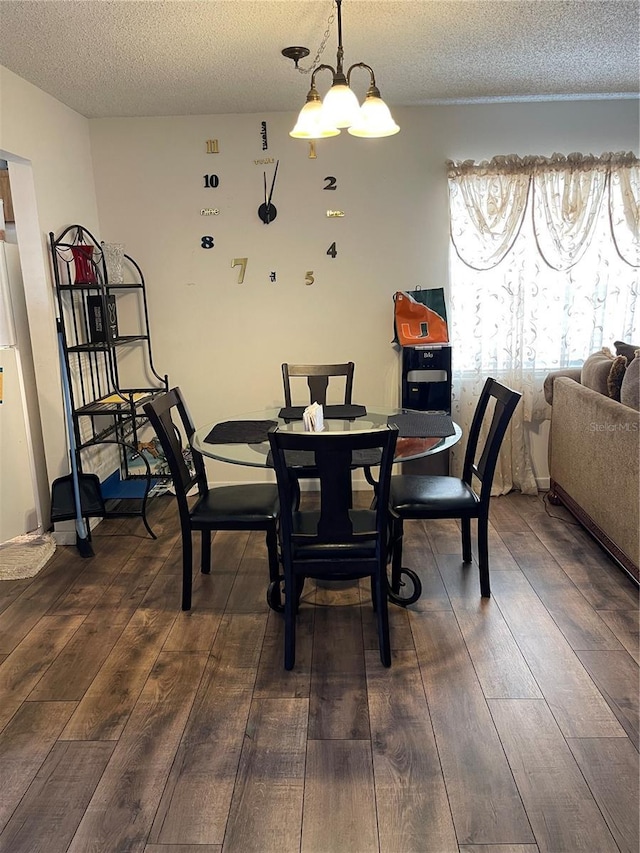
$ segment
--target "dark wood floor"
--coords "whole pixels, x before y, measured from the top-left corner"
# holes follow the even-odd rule
[[[0,583],[0,846],[2,853],[133,851],[152,853],[374,853],[506,853],[638,852],[638,591],[560,507],[549,517],[541,499],[514,494],[492,500],[492,600],[480,600],[476,567],[462,568],[455,522],[407,523],[405,562],[421,572],[424,596],[407,611],[392,607],[393,667],[381,667],[367,584],[306,589],[299,620],[297,666],[290,674],[282,669],[282,619],[265,606],[266,552],[261,534],[218,533],[213,544],[217,569],[210,577],[196,575],[192,612],[179,612],[180,547],[173,498],[156,500],[151,520],[160,537],[153,542],[136,520],[103,522],[93,535],[95,557],[83,560],[74,547],[62,548],[35,579]]]

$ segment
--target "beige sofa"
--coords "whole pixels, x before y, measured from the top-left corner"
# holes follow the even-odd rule
[[[552,408],[549,453],[550,485],[549,500],[553,503],[562,503],[585,526],[622,568],[638,582],[639,577],[640,439],[640,412],[580,383],[582,373],[579,369],[551,373],[545,383],[545,395]]]

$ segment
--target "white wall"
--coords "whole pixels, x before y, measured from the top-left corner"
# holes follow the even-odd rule
[[[92,120],[90,127],[102,240],[122,243],[141,265],[147,279],[156,367],[186,392],[196,422],[200,424],[281,402],[281,362],[356,361],[354,400],[383,406],[398,402],[400,357],[392,345],[392,294],[398,289],[448,284],[448,221],[445,159],[488,158],[497,154],[541,154],[638,150],[638,101],[625,100],[431,107],[393,110],[402,130],[398,136],[379,140],[359,140],[346,135],[316,143],[317,159],[308,159],[309,144],[287,136],[295,114],[248,115]],[[270,184],[274,166],[254,162],[269,157],[281,160],[273,198],[278,218],[266,227],[256,214],[263,197],[263,170]],[[546,444],[535,440],[536,471],[543,479],[546,473]],[[255,471],[218,466],[217,478],[255,477]],[[231,260],[249,257],[243,285]],[[260,122],[268,121],[268,151],[261,150]],[[204,189],[203,175],[218,174],[218,189]],[[216,246],[208,251],[199,246],[202,235],[213,235]],[[337,191],[323,191],[325,175],[337,177]],[[206,154],[205,140],[218,139],[219,154]],[[327,219],[326,209],[344,210],[345,218]],[[325,252],[335,239],[339,256],[332,260]],[[201,208],[220,208],[219,216],[200,216]],[[307,270],[313,270],[314,285],[304,286]],[[278,282],[268,281],[273,269]]]
[[[0,65],[0,157],[8,160],[16,221],[16,228],[24,290],[24,300],[28,317],[27,329],[32,350],[39,411],[29,416],[42,421],[42,448],[36,461],[40,475],[43,510],[48,517],[49,485],[56,477],[68,472],[68,453],[61,392],[48,231],[58,232],[77,221],[97,230],[97,210],[87,120]],[[39,433],[39,424],[33,424],[34,433]],[[31,399],[33,388],[26,391]]]
[[[281,400],[281,361],[356,360],[355,399],[388,405],[398,399],[398,355],[392,347],[391,295],[396,289],[447,284],[448,248],[445,159],[489,157],[501,153],[568,153],[572,151],[638,150],[638,104],[636,100],[438,107],[394,110],[402,133],[387,140],[357,140],[347,135],[317,143],[318,159],[308,159],[308,144],[287,137],[295,114],[97,120],[89,121],[0,66],[0,155],[13,163],[12,180],[49,482],[68,470],[56,343],[48,236],[77,221],[107,241],[124,242],[147,276],[156,366],[187,392],[196,420],[201,423]],[[266,155],[282,160],[273,200],[279,211],[277,220],[266,227],[256,217],[263,193],[262,166],[253,163]],[[245,283],[239,286],[232,258],[249,257]],[[221,178],[218,190],[204,190],[201,176],[216,172]],[[268,121],[269,150],[261,151],[260,121]],[[224,465],[223,479],[256,474]],[[220,154],[204,154],[207,138],[218,138]],[[338,191],[323,191],[325,175],[337,176]],[[215,249],[200,249],[200,236],[214,234]],[[219,207],[219,217],[200,217],[201,208]],[[345,210],[343,219],[326,219],[328,208]],[[334,261],[324,253],[334,239],[339,253]],[[304,285],[306,270],[314,270],[315,284]],[[268,280],[271,269],[278,273],[275,285]]]

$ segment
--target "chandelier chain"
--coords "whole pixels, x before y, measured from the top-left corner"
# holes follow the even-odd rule
[[[331,27],[335,19],[335,13],[333,0],[332,1],[332,10],[328,18],[326,28],[322,40],[310,67],[306,68],[298,66],[296,70],[302,74],[309,74],[315,69],[318,64],[320,57],[323,53],[330,35]]]

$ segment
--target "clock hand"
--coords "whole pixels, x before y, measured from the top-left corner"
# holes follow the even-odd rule
[[[279,164],[279,160],[277,160],[275,168],[269,195],[267,203],[267,218],[269,218],[269,212],[271,204],[271,201],[276,180]]]

